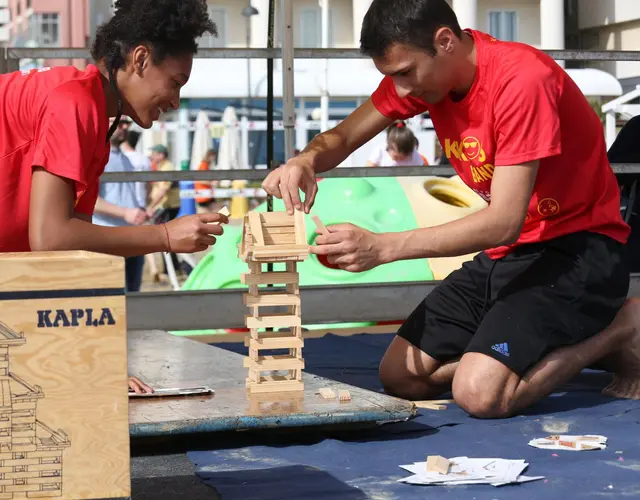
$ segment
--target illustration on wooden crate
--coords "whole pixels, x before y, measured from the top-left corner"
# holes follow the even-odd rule
[[[27,341],[23,333],[17,333],[0,321],[0,395],[1,399],[0,414],[0,468],[3,472],[0,484],[0,499],[23,498],[58,497],[62,495],[63,485],[63,451],[71,445],[69,438],[62,430],[54,431],[36,417],[37,401],[45,396],[41,387],[37,385],[31,385],[10,370],[9,348],[25,345]]]
[[[251,314],[246,316],[246,327],[251,330],[250,337],[244,341],[249,353],[244,365],[249,369],[246,385],[249,393],[258,393],[303,390],[302,372],[304,368],[300,294],[297,264],[308,257],[309,247],[306,239],[305,214],[296,210],[294,216],[283,212],[249,212],[244,219],[243,236],[239,248],[239,257],[249,265],[249,272],[241,276],[241,281],[248,286],[248,293],[243,296],[244,303],[250,308]],[[285,265],[285,271],[266,271],[262,266],[269,264],[281,263]],[[262,350],[285,350],[285,354],[259,355]],[[265,285],[285,285],[285,291],[270,291]],[[262,372],[276,372],[286,371],[286,375],[266,374]],[[266,328],[278,329],[276,332],[264,332]]]

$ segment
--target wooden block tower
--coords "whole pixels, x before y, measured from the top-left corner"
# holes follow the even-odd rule
[[[309,246],[306,239],[305,216],[303,212],[295,211],[294,216],[283,212],[250,212],[245,216],[242,241],[239,247],[239,257],[249,265],[249,272],[241,276],[242,282],[248,286],[248,293],[244,295],[244,302],[250,309],[251,314],[246,316],[246,326],[251,333],[244,343],[250,349],[245,362],[245,367],[249,369],[246,385],[249,393],[303,391],[302,372],[304,365],[302,350],[303,345],[299,285],[299,276],[296,264],[306,259],[309,253]],[[269,263],[285,265],[285,270],[269,272],[262,267]],[[283,354],[260,355],[263,350],[283,350]],[[284,285],[286,289],[274,291],[264,285]],[[287,373],[283,375],[263,373],[274,371]],[[274,328],[275,332],[259,331],[266,328]]]

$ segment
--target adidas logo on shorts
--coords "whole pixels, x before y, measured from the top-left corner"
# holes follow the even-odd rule
[[[496,344],[491,347],[494,351],[498,352],[503,355],[507,357],[510,357],[508,345],[507,343],[502,343],[500,344]]]

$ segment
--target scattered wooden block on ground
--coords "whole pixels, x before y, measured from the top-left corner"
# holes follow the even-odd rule
[[[321,388],[319,391],[320,395],[325,399],[335,399],[336,397],[336,393],[330,388]]]
[[[342,402],[347,402],[351,401],[351,396],[348,390],[339,390],[338,393],[339,400]]]
[[[434,410],[447,410],[447,404],[454,403],[454,400],[426,400],[422,401],[412,401],[418,408]]]
[[[448,474],[450,466],[449,460],[441,456],[428,456],[426,463],[427,472],[436,472],[442,474]]]

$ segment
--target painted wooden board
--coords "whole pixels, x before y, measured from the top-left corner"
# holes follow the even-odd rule
[[[85,252],[0,254],[0,439],[0,498],[118,499],[131,497],[127,383],[127,353],[124,281],[124,259]]]
[[[135,437],[187,433],[210,432],[274,427],[321,426],[340,424],[385,422],[407,419],[416,415],[417,409],[411,402],[344,384],[303,372],[304,392],[248,395],[246,388],[246,369],[243,365],[245,356],[161,331],[131,331],[129,335],[129,368],[132,375],[138,376],[156,388],[171,387],[209,386],[215,391],[214,395],[131,399],[129,410],[131,436]],[[337,398],[328,401],[321,396],[320,388],[332,388]],[[340,402],[337,396],[340,390],[349,390],[351,402]]]

